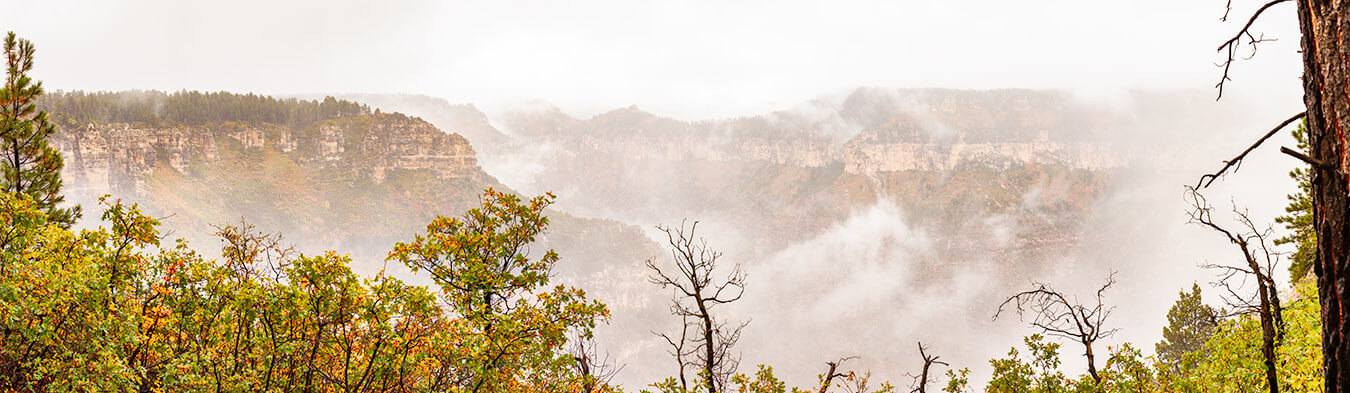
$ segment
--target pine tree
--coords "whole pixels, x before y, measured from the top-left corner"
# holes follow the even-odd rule
[[[1295,244],[1297,248],[1296,252],[1290,256],[1291,263],[1289,269],[1291,275],[1290,282],[1297,282],[1309,273],[1314,262],[1317,245],[1317,235],[1313,225],[1313,206],[1310,194],[1312,189],[1310,168],[1306,166],[1301,166],[1289,172],[1289,176],[1297,182],[1299,187],[1296,193],[1288,195],[1289,204],[1285,209],[1288,215],[1275,218],[1276,222],[1284,224],[1292,233],[1275,241],[1276,245]],[[1309,146],[1305,121],[1293,132],[1299,151],[1309,151]]]
[[[1182,373],[1192,368],[1194,364],[1188,364],[1186,355],[1204,350],[1206,341],[1214,334],[1217,324],[1217,311],[1202,302],[1201,289],[1198,284],[1194,284],[1190,292],[1181,291],[1178,299],[1169,311],[1167,317],[1169,325],[1163,329],[1163,340],[1155,345],[1155,349],[1160,363],[1173,373]]]
[[[36,100],[44,92],[40,83],[25,75],[32,69],[34,46],[27,40],[17,38],[13,32],[9,32],[4,41],[4,51],[7,64],[7,76],[4,87],[0,92],[0,159],[0,190],[28,196],[47,214],[49,220],[68,228],[80,215],[80,207],[60,208],[56,207],[65,199],[60,193],[62,182],[60,177],[63,161],[58,151],[47,143],[47,138],[55,132],[55,126],[48,121],[46,111],[36,111]]]

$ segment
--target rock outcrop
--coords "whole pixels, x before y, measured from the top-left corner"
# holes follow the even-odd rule
[[[188,175],[199,166],[220,162],[223,148],[235,154],[271,152],[305,166],[337,169],[370,179],[377,183],[382,182],[389,172],[399,170],[427,170],[442,179],[482,177],[474,150],[466,139],[457,134],[448,134],[419,119],[396,114],[374,114],[345,119],[329,120],[298,130],[271,124],[249,124],[227,123],[209,126],[187,127],[148,127],[122,123],[108,124],[89,124],[83,127],[62,130],[52,142],[63,154],[69,193],[90,196],[109,192],[122,195],[143,195],[147,192],[146,183],[158,169]]]

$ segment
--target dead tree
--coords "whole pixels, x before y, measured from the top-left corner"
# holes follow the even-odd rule
[[[926,349],[922,342],[918,342],[918,347],[923,363],[920,375],[912,376],[916,379],[912,386],[911,393],[926,393],[926,389],[927,383],[931,382],[930,377],[930,370],[932,365],[936,364],[945,366],[949,366],[947,362],[940,361],[938,356],[927,354]]]
[[[857,356],[849,356],[830,362],[826,362],[827,368],[826,372],[818,376],[821,384],[816,393],[827,393],[831,387],[838,387],[845,393],[894,393],[894,387],[887,382],[881,383],[875,391],[869,386],[872,375],[870,371],[858,372],[850,370],[846,371],[841,368],[845,362],[860,358]]]
[[[688,315],[680,315],[681,319],[681,326],[679,337],[676,338],[667,333],[651,332],[664,339],[671,348],[668,353],[675,359],[678,367],[678,380],[680,384],[682,392],[688,392],[688,386],[685,374],[686,370],[693,366],[691,359],[697,357],[698,348],[690,344],[690,330],[697,328]]]
[[[696,236],[698,222],[684,223],[679,227],[658,226],[667,236],[676,270],[663,270],[655,259],[649,259],[645,264],[653,273],[648,280],[664,288],[673,288],[671,312],[682,319],[681,332],[678,341],[668,334],[659,334],[671,345],[679,363],[682,388],[686,387],[685,369],[689,366],[696,368],[708,393],[720,392],[739,366],[739,357],[731,352],[748,322],[729,324],[711,312],[714,307],[739,300],[744,294],[746,276],[739,263],[720,269],[719,263],[722,253],[709,248],[705,239]]]
[[[1321,306],[1324,393],[1350,393],[1350,319],[1344,308],[1350,294],[1350,160],[1345,132],[1350,129],[1350,98],[1344,86],[1350,86],[1350,45],[1345,37],[1350,37],[1350,2],[1323,0],[1293,0],[1296,4],[1300,30],[1300,51],[1304,72],[1302,79],[1304,111],[1293,118],[1305,118],[1310,152],[1298,152],[1285,147],[1281,151],[1311,165],[1312,204],[1314,227],[1318,242],[1313,271],[1317,278],[1319,299]],[[1251,32],[1256,21],[1274,6],[1291,0],[1272,0],[1259,7],[1234,36],[1219,46],[1219,53],[1228,53],[1227,60],[1219,64],[1224,70],[1218,86],[1221,98],[1224,83],[1229,81],[1228,71],[1237,57],[1237,47],[1247,44],[1254,50],[1257,44],[1269,40]],[[1246,151],[1236,158],[1226,161],[1224,167],[1208,177],[1209,181],[1241,163]],[[1247,152],[1261,144],[1267,138],[1261,138]]]
[[[243,280],[251,280],[265,270],[271,280],[281,281],[290,265],[291,259],[296,253],[295,247],[284,242],[282,235],[261,232],[254,226],[241,217],[238,225],[216,226],[215,234],[223,244],[221,248],[222,258],[226,265]]]
[[[1192,210],[1188,211],[1190,223],[1199,224],[1221,234],[1243,253],[1243,263],[1238,265],[1206,263],[1203,267],[1222,271],[1214,285],[1227,291],[1225,299],[1231,309],[1237,314],[1257,314],[1260,319],[1263,340],[1262,349],[1269,393],[1279,393],[1275,348],[1283,337],[1284,325],[1282,318],[1282,307],[1273,275],[1280,256],[1271,252],[1269,239],[1274,229],[1259,230],[1246,212],[1234,206],[1233,211],[1234,217],[1242,227],[1241,231],[1230,230],[1216,223],[1213,217],[1212,208],[1204,197],[1193,188],[1188,187],[1186,195]],[[1256,282],[1256,294],[1241,295],[1249,280]]]
[[[838,371],[838,367],[848,360],[857,359],[857,356],[849,356],[830,362],[826,362],[827,367],[827,371],[820,376],[821,381],[821,385],[818,390],[818,393],[824,393],[832,386],[834,378],[848,377],[845,373]]]
[[[623,369],[624,365],[616,365],[607,353],[602,356],[597,349],[593,339],[580,335],[577,340],[573,341],[568,351],[574,360],[573,369],[582,379],[582,389],[580,393],[588,393],[597,392],[599,388],[609,386],[614,376]]]
[[[1014,305],[1019,318],[1025,318],[1028,312],[1032,315],[1030,324],[1047,335],[1074,340],[1083,346],[1089,375],[1098,383],[1102,381],[1096,369],[1093,345],[1099,340],[1113,335],[1118,329],[1106,329],[1103,324],[1115,308],[1105,306],[1102,295],[1116,283],[1113,271],[1105,283],[1096,291],[1095,304],[1084,305],[1075,299],[1071,301],[1061,293],[1042,283],[1033,283],[1034,289],[1018,293],[1005,300],[999,307],[993,319],[998,318],[1009,304]]]

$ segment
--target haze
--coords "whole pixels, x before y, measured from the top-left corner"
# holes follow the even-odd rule
[[[1224,1],[996,1],[714,1],[674,2],[638,1],[308,1],[61,1],[8,4],[0,23],[40,44],[40,65],[34,75],[53,89],[115,90],[138,89],[231,91],[276,94],[347,92],[426,94],[479,105],[534,99],[546,100],[581,116],[633,104],[661,114],[683,118],[724,117],[780,109],[828,91],[854,87],[1069,88],[1101,95],[1132,88],[1209,89],[1218,79],[1216,47],[1246,20],[1221,21]],[[1297,32],[1292,7],[1281,6],[1257,25],[1269,38],[1286,39],[1261,46],[1265,53],[1234,68],[1234,93],[1297,98]],[[1233,16],[1248,15],[1257,2],[1235,0]]]

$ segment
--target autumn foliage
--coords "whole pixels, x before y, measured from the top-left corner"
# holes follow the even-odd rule
[[[256,233],[246,225],[222,228],[223,259],[207,260],[180,241],[165,241],[156,220],[117,200],[103,200],[103,227],[75,232],[51,222],[35,202],[20,194],[0,194],[0,387],[0,391],[72,391],[479,392],[559,392],[609,388],[573,371],[565,349],[570,337],[588,337],[590,328],[607,317],[606,307],[573,287],[549,286],[547,272],[559,258],[551,251],[531,260],[522,248],[548,225],[542,210],[553,201],[549,195],[522,202],[517,196],[487,190],[482,205],[459,218],[438,218],[425,234],[397,247],[388,259],[430,274],[438,289],[406,284],[383,273],[366,279],[351,272],[349,257],[332,252],[294,256],[275,237]]]

